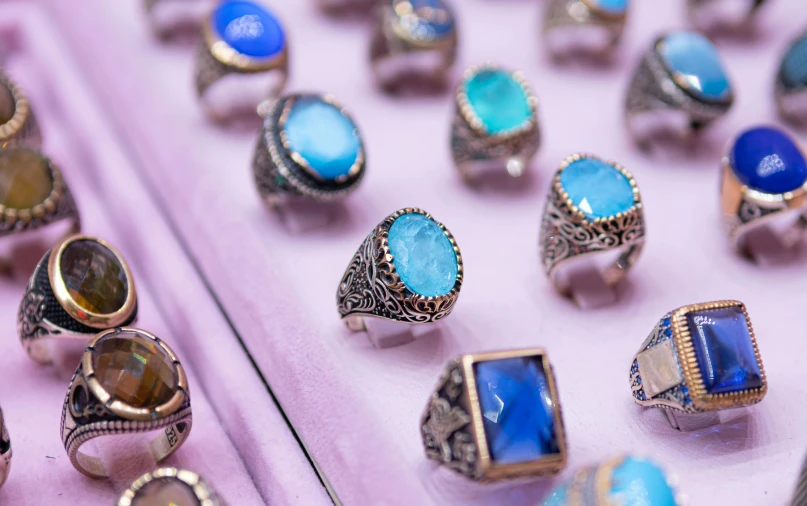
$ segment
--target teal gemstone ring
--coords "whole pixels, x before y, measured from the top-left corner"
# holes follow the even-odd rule
[[[541,135],[537,113],[538,101],[529,84],[520,72],[514,72],[495,65],[485,64],[470,68],[465,72],[463,80],[456,92],[455,114],[453,119],[450,140],[454,164],[467,180],[472,180],[481,170],[506,168],[508,174],[514,177],[521,176],[540,147]]]
[[[459,357],[448,364],[435,389],[421,418],[421,433],[427,457],[472,480],[488,481],[553,474],[565,468],[567,456],[566,442],[560,402],[554,374],[545,349],[531,349],[481,353]]]
[[[687,414],[694,414],[752,405],[761,401],[767,393],[767,382],[755,335],[745,305],[738,301],[726,300],[684,306],[664,315],[658,322],[631,362],[630,375],[631,392],[635,402],[644,407],[658,407]],[[671,417],[670,421],[676,429],[675,419]]]
[[[780,116],[794,123],[801,124],[807,123],[807,32],[804,32],[791,42],[789,46],[782,56],[776,77],[775,90],[775,97]]]
[[[420,208],[404,208],[390,215],[372,230],[357,251],[345,272],[337,290],[337,307],[341,317],[352,331],[366,330],[364,318],[370,317],[412,324],[432,323],[447,317],[455,306],[463,282],[463,263],[459,247],[448,229]]]
[[[631,0],[549,0],[544,12],[542,32],[547,48],[553,57],[560,58],[580,54],[606,59],[610,58],[622,38]]]
[[[2,409],[0,407],[0,487],[1,489],[8,477],[10,470],[12,454],[12,450],[9,435],[4,421]]]
[[[632,175],[623,167],[613,162],[607,162],[590,154],[576,154],[567,158],[561,165],[553,181],[544,212],[540,232],[540,253],[542,265],[547,275],[561,294],[568,296],[572,295],[572,282],[570,273],[579,262],[595,261],[594,256],[607,256],[608,262],[600,271],[603,280],[608,286],[613,286],[623,279],[641,255],[645,240],[645,225],[643,207],[638,187]]]
[[[282,97],[273,103],[262,126],[253,161],[253,171],[256,185],[261,196],[271,205],[280,205],[285,199],[301,197],[321,202],[343,199],[358,187],[364,175],[366,162],[364,147],[358,128],[352,118],[332,96],[316,94],[293,94]]]

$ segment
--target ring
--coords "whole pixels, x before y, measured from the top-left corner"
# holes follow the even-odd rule
[[[388,91],[395,92],[406,86],[407,81],[414,80],[440,88],[446,85],[448,75],[457,58],[458,42],[454,12],[447,0],[383,0],[378,7],[378,19],[371,43],[370,52],[371,67],[379,84]]]
[[[747,239],[750,232],[766,226],[779,217],[781,222],[790,220],[789,228],[779,231],[779,238],[784,248],[790,248],[801,242],[807,229],[807,163],[804,152],[794,139],[781,130],[771,127],[755,127],[740,133],[730,145],[729,151],[722,161],[721,205],[727,230],[733,246],[748,257],[753,258]],[[792,212],[798,213],[798,217],[792,220]]]
[[[197,95],[206,107],[207,111],[214,119],[223,120],[227,113],[219,106],[222,102],[243,101],[240,105],[254,106],[266,99],[278,96],[285,86],[288,74],[288,46],[285,32],[278,18],[260,4],[247,0],[224,0],[213,9],[202,24],[202,39],[198,47],[195,78]],[[212,86],[230,75],[239,75],[244,86],[238,90],[228,87]],[[252,97],[252,84],[259,86],[258,92]],[[244,76],[258,76],[257,81]],[[226,92],[226,97],[220,96]]]
[[[630,374],[630,384],[635,402],[644,407],[657,407],[692,414],[746,406],[761,402],[767,391],[767,382],[752,326],[744,304],[738,301],[718,301],[685,306],[670,312],[660,319],[633,359]]]
[[[224,502],[219,498],[211,486],[197,474],[186,470],[170,467],[164,467],[145,474],[136,479],[129,488],[122,492],[115,506],[163,505],[186,506],[225,506]]]
[[[150,444],[151,452],[158,463],[174,453],[188,437],[192,423],[190,397],[186,374],[177,357],[164,341],[143,330],[125,327],[106,330],[100,333],[89,342],[68,389],[62,413],[61,431],[63,445],[72,464],[81,473],[94,478],[106,478],[107,474],[102,460],[78,451],[85,442],[100,436],[133,434],[160,430],[159,436]]]
[[[690,24],[699,31],[704,32],[716,31],[720,29],[738,29],[747,28],[761,7],[767,4],[766,0],[752,0],[725,2],[718,0],[687,0],[687,14]]]
[[[628,505],[667,506],[675,506],[685,504],[677,490],[677,477],[668,475],[664,471],[657,463],[650,459],[639,455],[626,455],[607,460],[595,466],[584,467],[576,472],[572,478],[553,489],[544,501],[541,506],[572,506]]]
[[[609,286],[613,286],[622,280],[641,255],[645,240],[645,224],[643,206],[637,184],[633,177],[625,168],[614,162],[606,162],[597,157],[587,154],[575,154],[566,159],[561,165],[553,181],[544,212],[540,232],[540,257],[545,272],[559,292],[567,296],[571,295],[574,276],[581,264],[578,260],[591,259],[593,255],[609,257],[610,262],[600,271],[603,281]]]
[[[78,232],[81,227],[80,217],[73,197],[57,165],[38,150],[21,146],[13,146],[0,151],[0,237],[28,230],[33,230],[58,221],[71,220],[71,233]]]
[[[413,324],[428,323],[441,320],[451,313],[458,298],[463,280],[463,264],[459,247],[448,229],[420,208],[405,208],[394,213],[381,222],[366,238],[351,261],[340,283],[337,293],[337,306],[341,317],[352,331],[366,330],[364,317],[372,317]]]
[[[19,143],[36,148],[41,146],[41,133],[35,116],[28,99],[20,87],[15,84],[4,72],[0,71],[0,147],[5,147],[11,144]]]
[[[658,38],[650,49],[644,54],[635,70],[626,96],[625,109],[627,126],[632,135],[640,142],[647,135],[661,112],[677,125],[683,125],[685,131],[691,133],[701,129],[726,113],[730,108],[734,99],[732,86],[725,72],[716,47],[704,36],[695,32],[672,32]]]
[[[546,353],[542,348],[484,353],[463,356],[450,362],[442,375],[421,419],[421,433],[427,457],[473,480],[487,481],[528,476],[537,476],[559,472],[566,465],[566,444],[559,398],[552,369]]]
[[[100,330],[132,324],[137,317],[137,297],[131,272],[122,256],[108,243],[99,238],[82,235],[73,235],[59,242],[40,260],[29,281],[18,312],[17,328],[21,342],[30,358],[41,364],[50,364],[52,360],[50,350],[47,345],[48,338],[68,339],[73,338],[88,340]]]
[[[4,421],[2,409],[0,407],[0,489],[4,485],[8,477],[10,470],[12,454],[12,450],[8,431]]]
[[[790,44],[782,57],[777,74],[775,88],[775,98],[779,112],[786,119],[799,123],[807,121],[807,32],[801,35]]]
[[[456,105],[451,134],[451,145],[454,164],[466,178],[472,179],[478,171],[492,165],[496,168],[505,167],[510,176],[517,177],[522,175],[539,148],[541,138],[537,115],[538,101],[529,84],[520,72],[512,72],[497,66],[485,64],[467,69],[462,83],[456,91]]]
[[[546,8],[543,20],[543,35],[550,53],[555,56],[560,56],[572,51],[584,50],[605,57],[609,56],[622,38],[630,0],[550,0]]]
[[[288,198],[304,197],[318,201],[330,201],[342,199],[357,188],[364,175],[366,158],[362,139],[356,124],[340,104],[331,95],[305,94],[292,94],[275,101],[263,123],[253,161],[254,179],[260,195],[273,206]]]
[[[178,32],[184,31],[190,33],[191,27],[196,32],[209,8],[205,2],[200,2],[184,0],[143,0],[144,9],[149,23],[155,35],[161,39],[169,39]]]

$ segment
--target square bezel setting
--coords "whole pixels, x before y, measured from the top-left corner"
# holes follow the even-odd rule
[[[479,449],[479,473],[483,480],[490,480],[555,473],[563,468],[566,462],[566,444],[560,404],[553,372],[543,348],[467,355],[462,359],[474,435]]]
[[[738,301],[718,301],[686,306],[675,311],[672,317],[672,330],[679,363],[691,397],[693,407],[699,411],[705,411],[746,406],[760,402],[768,389],[764,371],[752,325],[744,304]]]

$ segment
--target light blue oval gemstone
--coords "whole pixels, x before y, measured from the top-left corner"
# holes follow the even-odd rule
[[[213,11],[211,17],[212,28],[218,36],[238,53],[248,56],[260,58],[267,58],[279,53],[285,46],[285,33],[278,19],[261,5],[254,2],[242,0],[227,0],[220,3]]]
[[[594,158],[584,158],[568,165],[560,174],[560,183],[574,204],[590,219],[611,217],[620,213],[626,212],[635,204],[635,199],[632,186],[628,178],[612,165]]]
[[[346,176],[357,161],[361,150],[361,141],[356,126],[351,119],[335,106],[316,96],[307,96],[296,99],[293,104],[283,127],[289,149],[301,156],[312,169],[324,180],[335,180],[341,176]]]
[[[779,69],[779,81],[783,84],[786,89],[790,90],[807,87],[807,34],[803,36],[791,44],[784,56]]]
[[[661,469],[651,461],[635,457],[627,457],[622,463],[613,470],[611,477],[611,499],[613,503],[628,506],[676,506],[675,495],[668,483],[665,475]]]
[[[590,7],[605,13],[613,15],[619,15],[623,14],[627,11],[629,0],[585,0],[585,3]]]
[[[725,72],[717,49],[712,42],[702,35],[696,32],[674,32],[665,36],[659,43],[657,47],[658,52],[666,68],[674,77],[679,85],[699,98],[706,101],[721,102],[729,98],[731,94],[731,85]]]
[[[529,103],[527,94],[511,72],[498,69],[483,69],[476,73],[464,82],[464,90],[469,104],[487,132],[494,135],[513,130],[523,125],[532,118],[532,110]]]
[[[412,292],[424,296],[439,296],[446,295],[454,288],[458,273],[458,261],[451,242],[435,221],[419,213],[409,213],[398,217],[391,226],[388,235],[388,241],[395,268],[402,281]]]

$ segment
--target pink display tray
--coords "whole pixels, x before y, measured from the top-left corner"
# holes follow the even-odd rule
[[[476,190],[463,185],[451,165],[448,139],[452,97],[393,99],[375,90],[366,60],[370,27],[359,21],[340,21],[321,16],[310,1],[274,1],[273,8],[287,25],[292,55],[290,89],[331,92],[351,110],[364,134],[369,160],[367,179],[328,228],[304,234],[292,234],[259,202],[249,169],[257,131],[224,130],[208,122],[195,102],[192,81],[194,47],[161,44],[151,36],[138,1],[87,0],[79,3],[48,2],[82,64],[96,97],[116,123],[161,205],[337,498],[346,504],[495,504],[528,505],[537,503],[550,485],[570,476],[577,467],[623,452],[650,453],[676,474],[692,504],[781,504],[787,501],[807,446],[805,390],[802,357],[807,350],[801,323],[807,274],[804,255],[788,264],[762,269],[735,256],[724,239],[718,205],[718,168],[723,145],[737,129],[760,122],[776,122],[771,86],[780,51],[807,23],[807,13],[797,1],[778,1],[767,7],[761,34],[752,41],[720,40],[727,68],[738,90],[736,104],[727,118],[712,129],[699,149],[674,156],[646,156],[634,148],[623,127],[622,100],[634,63],[659,32],[685,26],[684,2],[634,2],[622,54],[613,67],[552,66],[539,39],[540,1],[457,0],[461,36],[461,67],[488,60],[522,70],[535,85],[546,139],[532,178],[514,184]],[[559,478],[486,487],[454,480],[425,459],[420,440],[419,417],[446,361],[461,353],[545,345],[557,373],[570,451],[569,467]],[[734,297],[748,303],[771,388],[763,404],[739,413],[732,422],[685,434],[672,430],[661,412],[640,410],[632,401],[627,377],[632,356],[660,316],[681,304]],[[555,294],[540,269],[536,248],[539,220],[552,173],[563,158],[579,150],[618,160],[636,175],[645,200],[649,242],[617,305],[585,312]],[[390,212],[405,206],[424,207],[451,229],[463,251],[467,276],[457,308],[437,334],[395,349],[375,350],[363,334],[352,334],[340,323],[335,306],[335,290],[345,267],[366,233]]]
[[[301,501],[307,504],[330,504],[326,492],[232,330],[138,176],[138,172],[99,103],[93,99],[90,86],[66,46],[53,19],[39,6],[3,2],[0,6],[0,39],[7,60],[3,66],[27,91],[44,131],[44,148],[60,165],[77,199],[84,221],[84,232],[106,238],[120,249],[134,271],[140,301],[139,325],[159,335],[175,349],[188,371],[194,410],[194,424],[189,440],[166,463],[200,472],[232,505],[287,504]],[[27,358],[16,334],[16,312],[29,275],[47,247],[36,240],[47,234],[28,234],[27,238],[4,238],[2,246],[16,250],[10,272],[0,279],[0,399],[10,433],[14,455],[9,480],[0,491],[0,505],[85,504],[112,504],[114,496],[135,477],[154,468],[154,462],[136,453],[144,448],[124,447],[110,440],[98,448],[113,473],[111,480],[90,480],[73,470],[59,438],[61,408],[73,368],[39,367]]]

